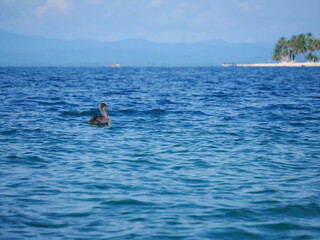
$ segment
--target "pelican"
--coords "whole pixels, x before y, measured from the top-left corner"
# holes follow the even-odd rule
[[[99,104],[99,108],[101,115],[102,116],[93,116],[87,123],[89,124],[102,126],[102,125],[106,126],[110,126],[110,123],[105,103],[101,103]]]

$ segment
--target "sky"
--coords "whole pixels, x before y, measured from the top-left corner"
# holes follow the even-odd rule
[[[231,42],[275,42],[282,36],[289,38],[294,34],[311,32],[315,37],[320,38],[320,0],[0,0],[0,29],[24,34],[44,36],[49,38],[70,39],[91,39],[103,41],[113,41],[127,39],[143,39],[166,43],[189,42],[194,42],[218,39],[222,39]]]

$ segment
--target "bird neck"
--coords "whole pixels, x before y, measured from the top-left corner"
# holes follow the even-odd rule
[[[108,116],[107,111],[105,107],[101,107],[103,108],[100,108],[100,112],[102,116],[108,118]]]

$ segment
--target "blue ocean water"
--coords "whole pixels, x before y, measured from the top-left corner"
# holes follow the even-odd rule
[[[0,122],[0,239],[228,239],[320,239],[320,68],[118,68],[0,68]],[[90,126],[85,123],[91,116],[99,114],[98,107],[99,102],[107,102],[111,127]]]

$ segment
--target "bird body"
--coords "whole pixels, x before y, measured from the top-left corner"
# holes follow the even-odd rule
[[[95,125],[97,125],[102,126],[102,125],[106,126],[110,126],[110,123],[105,103],[101,103],[99,104],[99,108],[101,115],[99,116],[93,116],[93,117],[89,119],[88,124]]]

